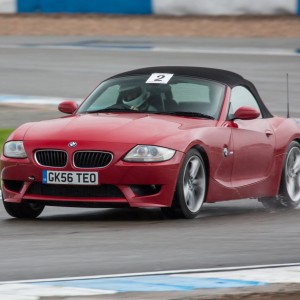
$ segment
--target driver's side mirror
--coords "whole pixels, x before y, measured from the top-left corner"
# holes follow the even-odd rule
[[[73,114],[77,109],[78,108],[78,104],[76,102],[72,101],[65,101],[61,103],[58,106],[58,110],[62,112],[63,113],[69,114]]]
[[[233,115],[233,118],[231,119],[251,120],[258,118],[260,116],[260,112],[255,109],[251,107],[248,107],[245,106],[238,108]]]

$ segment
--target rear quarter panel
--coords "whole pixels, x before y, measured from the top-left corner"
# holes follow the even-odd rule
[[[272,127],[274,131],[276,139],[275,149],[276,151],[276,155],[281,155],[285,154],[288,147],[290,143],[294,140],[298,140],[299,143],[300,141],[300,128],[298,124],[295,119],[289,118],[278,117],[274,117],[269,120],[270,124]]]
[[[276,191],[274,195],[276,195],[279,193],[281,177],[282,171],[287,150],[289,145],[292,141],[296,141],[300,144],[300,128],[298,124],[295,119],[289,118],[278,117],[274,117],[269,119],[270,124],[274,131],[275,137],[275,159],[274,164],[276,164],[276,169],[275,171],[277,176],[274,179],[274,186],[276,186]]]

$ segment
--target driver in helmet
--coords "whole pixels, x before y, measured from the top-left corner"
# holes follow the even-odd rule
[[[150,105],[149,104],[147,100],[148,100],[150,94],[146,89],[144,86],[136,85],[128,85],[124,86],[121,86],[119,90],[122,99],[122,103],[129,107],[130,109],[135,110],[144,111],[148,111],[155,110],[155,108]]]

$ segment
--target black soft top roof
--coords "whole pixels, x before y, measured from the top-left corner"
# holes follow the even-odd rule
[[[245,81],[246,81],[243,77],[236,73],[229,71],[219,69],[209,68],[196,67],[174,66],[160,66],[158,67],[153,67],[137,69],[118,74],[112,77],[120,77],[132,75],[139,75],[157,73],[170,73],[178,75],[182,75],[196,77],[204,78],[220,82],[228,85],[232,87],[240,84]]]
[[[272,114],[268,110],[260,97],[258,92],[252,82],[245,79],[240,75],[236,73],[229,71],[220,69],[210,68],[197,67],[179,66],[160,66],[156,67],[152,67],[137,69],[118,74],[110,78],[116,78],[126,76],[141,75],[145,75],[155,73],[169,73],[177,75],[189,76],[202,78],[219,82],[227,85],[232,88],[239,85],[248,88],[257,100],[262,112],[263,117],[272,117]]]

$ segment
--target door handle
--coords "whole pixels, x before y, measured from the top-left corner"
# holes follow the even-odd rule
[[[269,136],[273,135],[273,132],[269,130],[266,130],[265,133],[267,137],[271,137]]]

